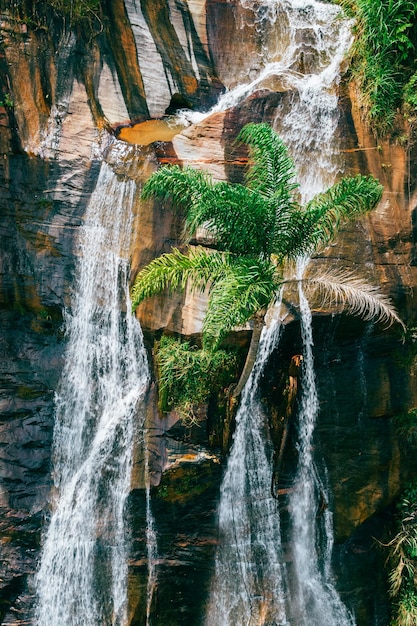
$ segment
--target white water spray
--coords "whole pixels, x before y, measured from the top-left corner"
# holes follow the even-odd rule
[[[157,575],[156,564],[158,552],[157,536],[155,526],[155,521],[152,509],[150,472],[149,461],[149,450],[146,445],[145,454],[145,488],[146,510],[146,535],[147,557],[148,570],[146,594],[146,626],[150,626],[151,622],[151,612],[154,593],[157,582]]]
[[[265,88],[278,89],[284,94],[275,116],[274,127],[286,144],[295,163],[302,190],[302,201],[307,201],[314,195],[333,183],[339,171],[337,127],[339,118],[337,88],[340,78],[342,64],[352,42],[351,22],[343,18],[340,8],[333,4],[311,0],[265,0],[254,2],[250,0],[240,0],[243,7],[253,11],[255,23],[259,25],[260,33],[266,32],[259,74],[249,82],[240,84],[223,95],[212,109],[205,113],[185,111],[178,114],[182,123],[198,123],[213,113],[226,110],[236,106],[258,89]],[[271,36],[271,27],[277,31],[276,37]]]
[[[127,580],[128,546],[125,522],[125,504],[129,492],[134,435],[141,435],[144,421],[144,411],[141,404],[148,385],[148,369],[140,325],[131,313],[128,287],[129,271],[128,257],[132,227],[132,214],[136,193],[136,182],[116,175],[106,163],[102,163],[100,174],[86,212],[85,223],[81,230],[81,249],[72,313],[66,316],[68,340],[65,365],[56,401],[56,424],[54,434],[54,471],[56,491],[50,522],[44,541],[40,566],[36,579],[37,594],[36,621],[37,626],[122,626],[127,623]]]

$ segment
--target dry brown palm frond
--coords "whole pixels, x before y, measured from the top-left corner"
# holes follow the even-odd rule
[[[404,324],[387,296],[381,293],[379,288],[368,283],[365,279],[345,270],[339,269],[320,271],[320,273],[309,270],[309,274],[301,279],[294,279],[286,280],[284,284],[302,284],[303,289],[309,299],[313,299],[319,306],[332,312],[342,310],[358,316],[365,320],[373,320],[383,322],[389,326],[398,322],[404,329]]]

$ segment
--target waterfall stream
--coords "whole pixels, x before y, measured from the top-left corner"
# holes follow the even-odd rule
[[[270,496],[272,470],[271,447],[264,413],[257,395],[259,376],[275,344],[276,330],[274,323],[265,334],[255,369],[243,392],[236,420],[236,430],[222,485],[219,509],[219,542],[206,622],[207,626],[264,625],[347,626],[353,624],[353,619],[341,601],[333,584],[331,569],[333,538],[331,511],[325,505],[321,521],[316,519],[320,499],[328,503],[325,465],[316,466],[312,450],[312,439],[319,406],[316,389],[312,351],[311,312],[301,289],[299,294],[304,360],[298,446],[299,461],[293,488],[289,499],[290,521],[290,542],[293,547],[292,563],[284,565],[278,505]],[[301,200],[305,202],[332,184],[341,169],[337,140],[338,102],[336,87],[340,77],[340,66],[352,40],[349,22],[342,18],[339,7],[328,3],[302,0],[283,1],[271,0],[255,3],[241,0],[242,6],[253,10],[260,34],[264,23],[278,30],[275,49],[265,48],[263,67],[255,79],[226,93],[216,106],[217,110],[234,105],[272,77],[279,81],[287,93],[277,109],[274,127],[286,144],[297,168]],[[307,261],[298,264],[301,272]]]
[[[36,622],[38,626],[124,626],[127,622],[127,530],[125,524],[125,505],[129,490],[134,436],[144,428],[145,413],[141,406],[149,377],[140,326],[130,312],[128,287],[129,269],[128,261],[133,207],[137,190],[135,182],[117,174],[103,161],[96,188],[90,200],[82,230],[78,273],[71,314],[66,317],[68,342],[65,365],[56,401],[56,425],[54,435],[54,471],[56,492],[36,580]],[[299,463],[289,504],[293,551],[291,567],[286,565],[281,543],[281,526],[278,503],[271,493],[273,449],[268,430],[268,420],[258,396],[259,379],[281,333],[279,306],[273,311],[272,320],[263,333],[257,361],[241,397],[233,443],[222,484],[219,511],[220,548],[217,553],[206,622],[207,626],[250,626],[271,624],[283,626],[347,626],[354,623],[335,590],[331,576],[332,524],[330,509],[326,509],[319,524],[316,519],[317,501],[321,496],[328,502],[325,466],[316,467],[311,448],[318,407],[312,354],[311,317],[304,295],[300,292],[301,320],[304,348],[303,388],[299,421]],[[266,22],[277,31],[273,49],[265,42],[258,77],[227,92],[209,113],[234,106],[273,78],[284,94],[273,125],[287,145],[297,167],[303,202],[333,182],[339,170],[337,135],[338,112],[336,87],[342,62],[351,42],[350,26],[335,5],[313,0],[267,0],[256,2],[241,0],[242,6],[251,10],[260,35]],[[151,604],[155,584],[156,539],[148,481],[145,477],[148,572],[146,624],[151,623]],[[186,113],[192,122],[209,114]],[[145,476],[150,462],[145,452]]]
[[[298,626],[349,626],[355,623],[342,603],[333,585],[331,570],[331,560],[333,544],[333,531],[332,518],[326,482],[326,472],[324,463],[313,454],[313,440],[316,420],[319,410],[319,403],[316,386],[314,366],[312,326],[312,317],[309,305],[300,283],[299,290],[301,329],[303,344],[303,363],[302,390],[298,415],[298,465],[292,488],[289,492],[288,503],[291,521],[289,537],[293,552],[293,569],[288,586],[290,590],[290,603]],[[298,278],[302,277],[307,260],[298,263]]]
[[[158,551],[157,536],[155,526],[155,521],[152,510],[150,473],[149,462],[149,450],[147,446],[145,448],[145,488],[146,510],[146,536],[147,556],[148,570],[146,596],[146,626],[150,626],[151,622],[151,610],[154,593],[157,582],[157,578],[156,563]]]
[[[282,580],[283,574],[280,538],[280,523],[277,502],[271,495],[271,482],[272,446],[269,438],[267,420],[257,395],[258,384],[269,355],[276,345],[280,335],[279,310],[278,306],[271,324],[263,330],[256,362],[243,392],[239,409],[236,418],[236,429],[225,475],[222,484],[219,511],[219,522],[221,546],[217,554],[214,577],[206,621],[207,626],[249,625],[269,623],[274,624],[286,624],[285,603]]]
[[[127,535],[125,524],[125,503],[129,492],[134,434],[140,435],[144,421],[144,411],[141,404],[148,385],[148,368],[140,325],[130,312],[129,288],[129,251],[137,183],[115,173],[108,164],[103,161],[95,190],[90,199],[81,233],[80,253],[72,309],[66,316],[68,343],[64,368],[56,399],[56,421],[53,446],[55,491],[51,517],[44,541],[40,566],[36,579],[37,596],[36,619],[38,626],[58,625],[63,626],[123,626],[127,619]]]

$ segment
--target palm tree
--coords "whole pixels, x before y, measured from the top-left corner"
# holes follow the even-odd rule
[[[132,290],[133,310],[144,300],[165,290],[170,292],[185,289],[187,284],[194,290],[208,293],[208,304],[203,326],[203,343],[206,348],[216,349],[229,330],[253,321],[253,333],[246,363],[234,395],[239,395],[248,377],[256,355],[260,334],[268,308],[276,301],[283,286],[294,281],[283,278],[288,265],[301,256],[311,255],[329,244],[343,223],[355,219],[376,207],[382,195],[382,186],[371,176],[346,177],[323,193],[316,195],[304,208],[298,201],[294,165],[283,142],[267,123],[245,125],[237,138],[248,146],[250,158],[244,185],[213,181],[208,173],[188,167],[164,166],[154,173],[144,185],[143,198],[157,197],[184,210],[183,251],[177,248],[155,259],[137,274]],[[400,320],[388,301],[372,287],[352,276],[327,273],[323,276],[309,277],[307,283],[310,288],[321,290],[331,302],[341,304],[351,312],[366,318],[375,317],[391,322]],[[213,247],[191,246],[190,242],[200,227],[212,236]]]

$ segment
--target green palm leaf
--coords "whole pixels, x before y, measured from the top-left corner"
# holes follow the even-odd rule
[[[248,254],[262,252],[269,253],[270,244],[268,233],[272,233],[274,221],[274,209],[262,196],[239,184],[234,185],[224,182],[214,182],[209,174],[190,168],[181,169],[177,166],[168,166],[156,171],[144,185],[142,196],[145,199],[155,196],[165,200],[171,199],[174,205],[185,208],[183,239],[188,242],[195,234],[199,227],[203,227],[215,237],[217,247],[238,254]]]
[[[342,224],[354,219],[374,209],[382,197],[383,188],[377,180],[371,176],[356,175],[358,176],[343,179],[323,193],[317,195],[308,203],[304,211],[298,213],[294,212],[293,219],[293,241],[287,240],[287,256],[292,259],[303,254],[310,253],[328,244],[335,236]],[[279,243],[280,232],[277,232],[277,243]]]
[[[214,185],[211,193],[205,208],[191,225],[193,229],[202,225],[212,233],[215,238],[217,248],[241,255],[261,254],[266,255],[271,252],[272,236],[275,217],[274,206],[259,194],[239,184],[232,185],[225,182],[219,182]]]
[[[214,348],[219,344],[226,334],[236,327],[244,325],[257,311],[267,309],[278,288],[274,275],[276,269],[273,265],[258,258],[229,258],[228,270],[214,283],[210,294],[207,312],[203,324],[203,332],[206,344]]]
[[[171,292],[178,290],[184,290],[189,280],[193,289],[204,291],[209,284],[219,278],[228,268],[227,260],[228,254],[208,250],[201,247],[194,248],[188,247],[185,254],[175,248],[169,253],[164,254],[152,261],[137,274],[131,291],[132,309],[135,310],[140,303],[146,299],[167,290]]]
[[[163,167],[153,173],[145,184],[142,191],[142,199],[157,197],[165,201],[171,201],[174,207],[185,208],[183,240],[189,241],[199,226],[203,225],[207,220],[206,212],[210,210],[214,200],[214,186],[211,175],[206,172],[189,167],[181,168],[177,165]]]
[[[281,198],[283,204],[292,203],[292,193],[298,186],[295,182],[295,170],[293,161],[289,156],[286,146],[281,139],[268,124],[264,123],[259,124],[251,123],[243,127],[239,134],[237,139],[249,145],[249,152],[252,162],[246,175],[246,182],[248,187],[267,197],[274,195]]]
[[[202,195],[211,184],[211,177],[208,173],[189,167],[181,168],[177,165],[169,165],[159,169],[153,173],[143,186],[142,196],[145,200],[154,196],[166,201],[172,201],[174,205],[186,208],[191,204],[198,202],[198,198]]]
[[[188,167],[182,169],[176,165],[161,168],[150,177],[143,189],[143,198],[157,197],[182,209],[184,214],[184,240],[189,242],[199,228],[203,227],[212,235],[216,250],[189,246],[183,252],[177,249],[154,260],[137,275],[132,291],[132,305],[134,309],[145,299],[166,290],[182,290],[187,286],[208,294],[208,306],[203,325],[203,342],[212,349],[216,348],[227,333],[260,313],[260,320],[268,307],[276,298],[281,284],[297,284],[295,280],[282,281],[282,271],[296,258],[312,254],[330,243],[343,223],[357,218],[376,207],[382,195],[382,187],[374,177],[360,175],[344,179],[302,207],[295,199],[294,165],[281,138],[266,124],[247,124],[237,138],[248,145],[250,161],[246,177],[246,185],[215,182],[208,173]],[[316,275],[310,275],[302,281],[307,294],[319,298],[322,306],[346,310],[363,318],[402,323],[388,299],[375,288],[350,273],[329,271]]]

